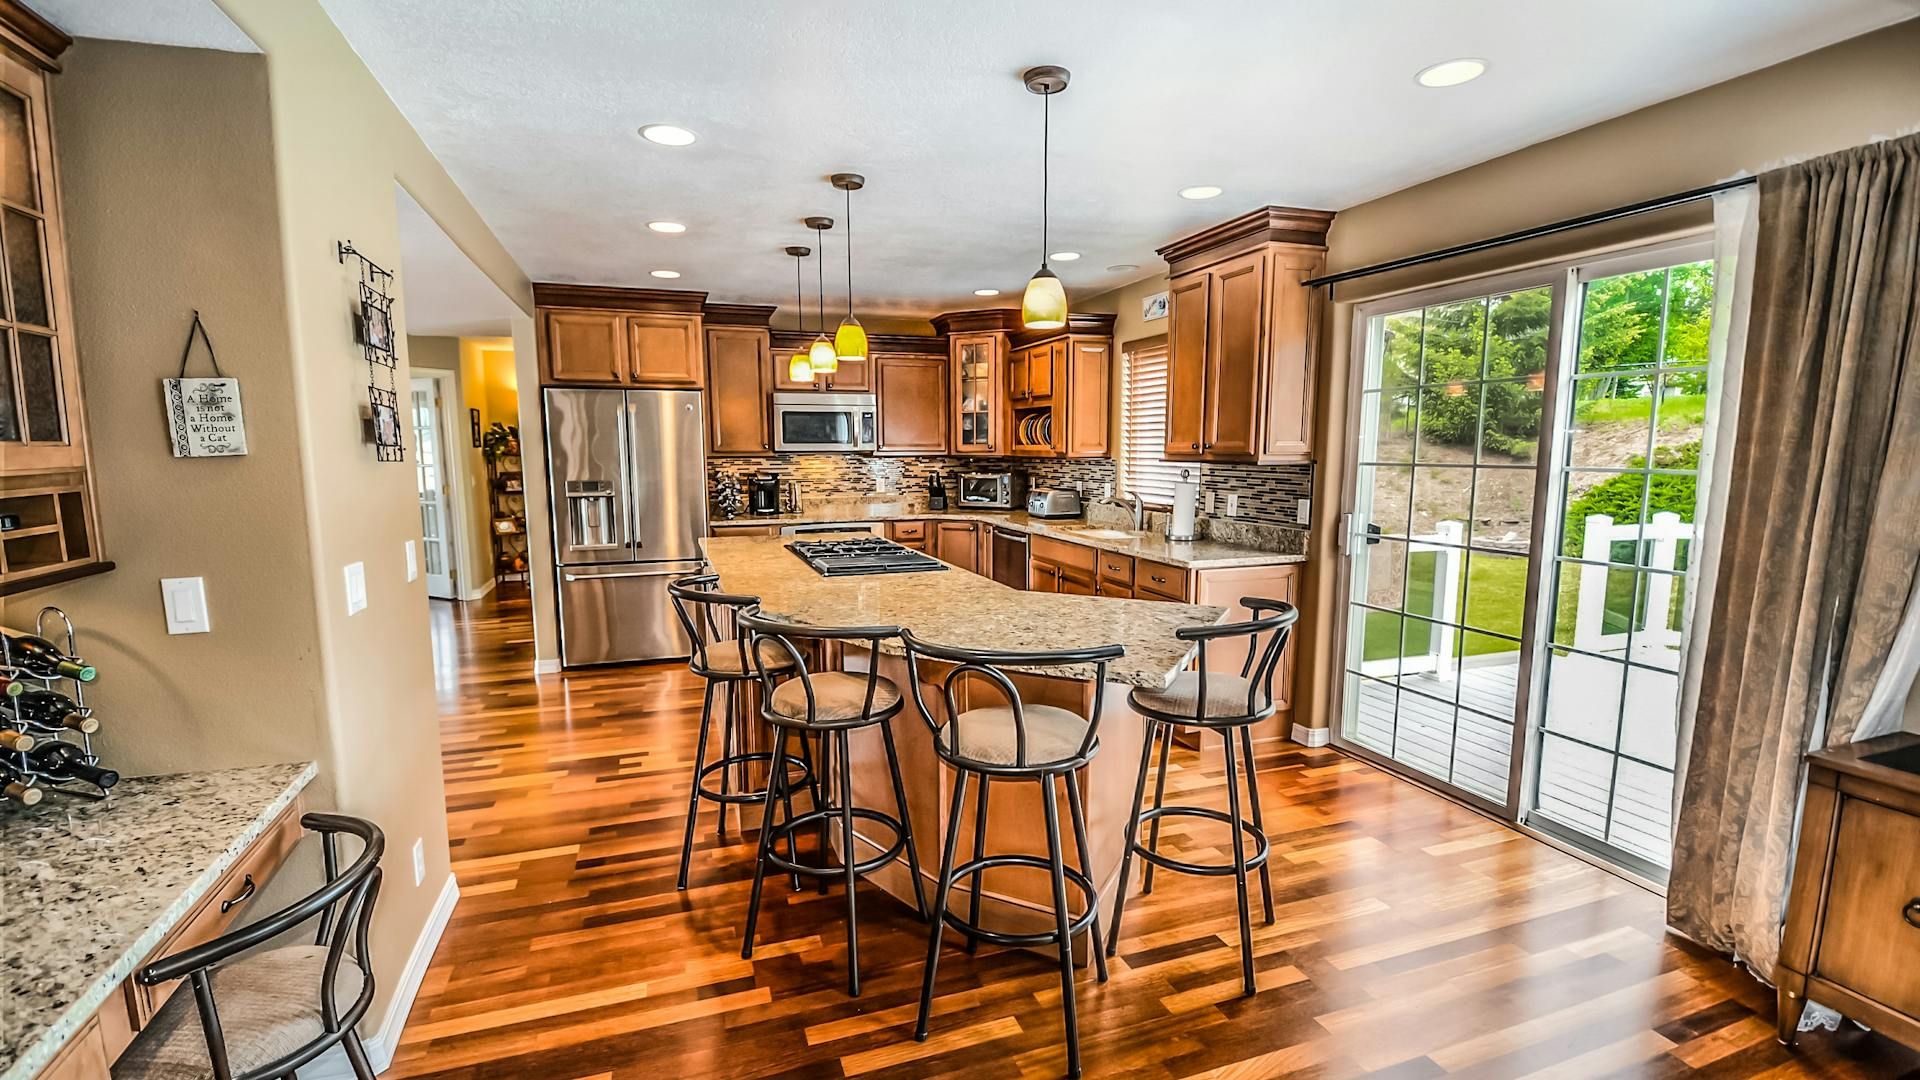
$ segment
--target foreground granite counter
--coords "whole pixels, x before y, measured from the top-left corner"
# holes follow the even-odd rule
[[[33,1078],[311,781],[317,769],[309,762],[123,780],[106,802],[84,802],[54,794],[34,808],[0,807],[0,1016],[0,1080]]]
[[[1194,646],[1173,636],[1178,628],[1219,623],[1226,609],[1212,606],[1020,591],[958,568],[930,572],[829,578],[819,575],[785,547],[788,537],[713,537],[703,543],[724,592],[760,597],[763,610],[774,617],[810,626],[904,626],[927,641],[970,648],[1053,650],[1121,643],[1127,654],[1108,665],[1109,682],[1163,688],[1188,661]],[[1090,665],[1033,668],[1034,673],[1083,680],[1094,676]],[[882,650],[898,656],[904,651],[896,639]]]

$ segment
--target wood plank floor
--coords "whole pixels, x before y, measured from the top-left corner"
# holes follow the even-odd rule
[[[845,997],[842,898],[770,884],[755,959],[738,957],[752,849],[715,843],[711,810],[702,823],[690,892],[673,888],[701,683],[676,665],[532,678],[525,593],[463,606],[435,604],[445,770],[460,901],[417,1000],[389,1077],[651,1080],[712,1077],[1049,1077],[1063,1070],[1056,966],[1038,955],[984,947],[972,958],[948,946],[930,1042],[910,1038],[926,941],[924,926],[878,890],[862,890],[863,997]],[[1869,1032],[1810,1033],[1792,1054],[1772,1039],[1772,993],[1724,961],[1663,934],[1660,901],[1638,888],[1338,752],[1290,746],[1262,755],[1262,788],[1273,841],[1277,923],[1256,927],[1258,995],[1239,998],[1233,895],[1228,882],[1166,875],[1128,911],[1127,932],[1110,984],[1079,984],[1086,1073],[1090,1077],[1920,1076],[1920,1058]],[[1179,754],[1170,787],[1204,802],[1221,782],[1195,755]],[[1192,857],[1214,850],[1225,829],[1170,828],[1162,842]]]

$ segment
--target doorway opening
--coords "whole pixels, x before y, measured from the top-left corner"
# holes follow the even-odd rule
[[[459,531],[467,516],[459,505],[461,492],[452,481],[449,463],[453,456],[449,443],[446,404],[453,396],[449,391],[449,372],[416,373],[411,377],[410,414],[414,438],[414,460],[421,519],[421,558],[429,598],[452,601],[461,598],[455,583],[455,554],[460,544]]]

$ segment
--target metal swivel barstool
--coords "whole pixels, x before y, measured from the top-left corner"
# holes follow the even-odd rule
[[[818,781],[812,785],[813,808],[795,817],[790,799],[791,781],[784,769],[775,771],[779,780],[764,793],[764,815],[741,956],[752,957],[764,879],[769,864],[789,874],[817,877],[824,893],[828,878],[842,877],[845,884],[849,995],[858,996],[861,992],[857,924],[857,879],[906,855],[918,912],[925,919],[927,908],[891,723],[905,703],[899,688],[871,666],[869,672],[810,671],[797,641],[862,642],[876,659],[882,642],[900,635],[897,627],[818,628],[786,623],[763,615],[756,609],[737,616],[743,635],[749,636],[763,690],[761,716],[777,730],[774,759],[787,761],[789,739],[797,735],[803,753],[810,735],[820,737]],[[852,730],[877,726],[883,739],[897,815],[854,805],[849,735]],[[858,817],[892,831],[893,842],[872,859],[860,860],[853,821]],[[802,864],[795,855],[795,835],[811,825],[819,827],[820,865]],[[837,822],[840,832],[840,866],[828,866],[831,828]],[[776,795],[780,798],[785,820],[774,824]],[[784,838],[788,855],[777,855],[774,844]],[[776,685],[775,679],[784,673],[793,676]]]
[[[722,631],[719,613],[738,615],[759,602],[757,597],[719,593],[716,574],[680,578],[668,584],[671,600],[690,644],[689,668],[706,682],[685,830],[676,885],[682,891],[688,888],[689,869],[701,799],[719,804],[718,836],[723,844],[727,839],[726,806],[760,803],[775,785],[752,787],[747,775],[757,766],[764,765],[769,775],[773,772],[774,753],[736,750],[744,744],[744,733],[736,729],[736,700],[739,687],[756,676],[756,668],[748,661],[748,644],[744,631],[729,635]],[[725,689],[725,703],[721,752],[717,760],[707,762],[711,716],[717,689]],[[803,755],[788,765],[803,770],[799,783],[812,784],[811,756],[802,747]],[[783,655],[768,655],[770,673],[791,673],[792,667]],[[718,773],[718,787],[709,786],[709,777]]]
[[[1131,862],[1136,854],[1145,860],[1142,894],[1151,893],[1154,866],[1196,875],[1236,877],[1244,995],[1256,993],[1246,876],[1249,869],[1259,869],[1266,923],[1274,922],[1267,839],[1261,812],[1250,727],[1275,713],[1272,680],[1289,633],[1298,618],[1298,609],[1284,602],[1249,597],[1239,600],[1255,616],[1246,622],[1178,629],[1176,637],[1200,644],[1196,669],[1180,673],[1165,690],[1133,689],[1128,703],[1148,721],[1145,739],[1106,952],[1110,957],[1117,951]],[[1217,731],[1223,739],[1229,811],[1194,806],[1169,806],[1164,803],[1168,753],[1175,725]],[[1159,854],[1160,821],[1167,817],[1199,818],[1232,825],[1232,864],[1200,864]],[[1241,637],[1247,639],[1247,656],[1238,675],[1207,670],[1209,644]],[[1159,765],[1151,810],[1141,807],[1156,740],[1159,744]],[[1242,819],[1237,754],[1243,754],[1252,821]],[[1151,823],[1148,843],[1138,840],[1141,822]],[[1245,849],[1249,836],[1254,844],[1251,856]]]
[[[1001,668],[1087,664],[1096,666],[1094,687],[1104,687],[1108,662],[1123,655],[1123,646],[1037,652],[966,649],[924,642],[903,630],[915,703],[934,732],[934,751],[955,773],[948,833],[944,847],[915,1037],[923,1041],[928,1037],[933,994],[944,928],[949,925],[966,936],[969,953],[979,940],[1012,947],[1058,945],[1069,1078],[1081,1073],[1071,937],[1086,929],[1099,982],[1108,980],[1106,957],[1101,953],[1096,884],[1092,880],[1083,800],[1075,775],[1095,756],[1103,695],[1096,691],[1091,716],[1083,717],[1063,707],[1023,703],[1014,683]],[[984,930],[979,926],[982,873],[990,868],[1019,867],[1044,870],[1050,875],[1055,929],[1046,932],[1015,934]],[[1047,858],[1026,854],[986,855],[984,847],[990,783],[994,780],[1036,782],[1041,786],[1048,848]],[[955,665],[940,684],[945,722],[938,721],[923,698],[918,664],[921,657]],[[972,859],[955,867],[960,820],[970,776],[978,778]],[[970,673],[991,686],[1006,704],[959,709],[954,692],[956,684]],[[1065,865],[1054,783],[1058,779],[1065,786],[1073,827],[1078,869]],[[970,879],[969,913],[965,920],[947,910],[948,894],[956,882]],[[1083,909],[1076,917],[1068,906],[1068,882],[1082,893]]]

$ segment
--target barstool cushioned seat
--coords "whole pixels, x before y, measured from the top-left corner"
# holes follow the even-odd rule
[[[329,949],[309,944],[270,950],[218,967],[212,974],[222,1028],[233,1073],[255,1068],[302,1048],[321,1036],[324,1027],[319,1008],[319,991]],[[192,991],[182,985],[114,1064],[111,1073],[118,1080],[210,1080],[214,1075],[208,1056],[208,1046]],[[361,993],[364,974],[349,956],[341,961],[334,982],[337,1002],[343,1010]]]
[[[1019,762],[1015,721],[1011,707],[1005,705],[979,708],[962,712],[957,720],[944,726],[939,734],[942,749],[961,757],[992,765],[1020,765],[1036,767],[1073,758],[1080,749],[1088,727],[1087,719],[1066,709],[1048,705],[1028,704],[1023,709],[1027,739],[1025,762]],[[956,729],[960,746],[952,745]]]
[[[738,675],[751,676],[755,674],[753,670],[742,671],[741,664],[743,650],[736,639],[723,639],[708,644],[706,652],[706,666],[708,670],[724,675]],[[773,672],[783,672],[794,668],[793,658],[777,645],[771,642],[763,642],[760,651],[760,662]]]
[[[1204,715],[1199,708],[1199,672],[1183,671],[1163,690],[1135,689],[1129,694],[1134,703],[1160,712],[1186,717],[1237,717],[1248,712],[1250,680],[1229,673],[1208,671],[1206,688],[1207,700]]]
[[[828,671],[812,674],[810,678],[815,700],[814,722],[828,722],[853,719],[861,716],[866,702],[869,678],[867,674]],[[784,683],[775,689],[770,700],[771,709],[780,715],[804,721],[808,718],[806,680],[795,679]],[[901,691],[892,681],[881,677],[874,686],[873,710],[878,714],[901,701]]]

